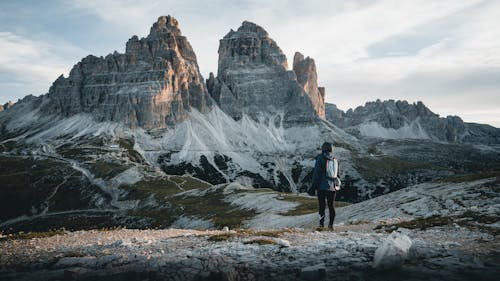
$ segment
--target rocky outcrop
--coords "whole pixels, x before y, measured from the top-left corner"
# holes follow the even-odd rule
[[[189,42],[181,33],[177,20],[170,16],[161,16],[153,25],[148,36],[140,39],[135,35],[127,41],[125,54],[115,52],[104,57],[88,56],[74,66],[67,78],[60,76],[53,84],[48,93],[49,101],[43,104],[42,112],[53,113],[68,116],[80,113],[91,113],[97,121],[113,121],[122,122],[132,127],[142,127],[146,129],[164,128],[186,119],[187,114],[191,107],[201,111],[206,111],[209,102],[206,88],[198,67],[196,56]]]
[[[318,87],[317,78],[317,74],[316,67],[314,59],[308,57],[304,58],[304,57],[300,52],[296,52],[294,56],[293,66],[293,70],[296,74],[297,80],[310,98],[316,112],[321,118],[325,118],[325,104],[324,100],[325,92],[324,87]]]
[[[10,108],[14,105],[12,101],[8,101],[8,102],[2,105],[1,103],[0,106],[0,112],[6,110]]]
[[[364,106],[360,106],[353,110],[349,109],[346,113],[340,110],[334,105],[326,104],[326,119],[349,132],[369,136],[374,136],[382,130],[386,129],[390,129],[393,134],[391,138],[397,137],[398,132],[407,132],[400,138],[414,138],[427,138],[451,142],[468,142],[473,143],[496,144],[500,143],[500,129],[488,125],[462,122],[464,121],[458,116],[448,116],[444,118],[434,113],[420,101],[416,103],[411,104],[406,101],[400,101],[390,100],[382,101],[378,100],[374,102],[367,102]],[[379,132],[372,134],[368,130],[377,131]]]
[[[253,23],[245,21],[237,31],[232,30],[220,41],[218,71],[216,78],[212,73],[207,82],[207,87],[211,95],[223,111],[235,119],[240,119],[243,115],[247,115],[256,120],[266,119],[270,116],[283,116],[283,120],[288,124],[295,123],[309,122],[323,116],[319,102],[317,86],[310,96],[307,90],[317,84],[314,61],[311,62],[313,67],[301,69],[300,78],[306,77],[303,85],[298,82],[297,77],[293,71],[289,71],[286,57],[282,51],[263,28]],[[308,75],[313,71],[315,75]],[[310,98],[315,95],[315,99]]]

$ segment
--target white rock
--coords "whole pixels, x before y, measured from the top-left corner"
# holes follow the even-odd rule
[[[412,244],[411,239],[406,235],[396,232],[392,232],[389,236],[384,242],[375,252],[373,264],[373,268],[388,268],[399,267],[408,256],[409,250]]]
[[[277,244],[283,247],[290,247],[291,245],[289,241],[284,239],[279,238],[275,238],[274,240],[276,243]]]

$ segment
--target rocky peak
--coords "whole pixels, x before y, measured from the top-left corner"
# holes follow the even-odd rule
[[[87,56],[74,66],[67,78],[60,76],[53,84],[49,91],[50,102],[44,104],[42,111],[68,116],[81,113],[89,113],[99,121],[113,121],[122,122],[133,127],[139,126],[148,129],[164,128],[186,119],[188,112],[192,106],[202,112],[207,110],[208,103],[206,87],[200,73],[194,52],[186,37],[182,36],[176,19],[170,16],[162,16],[154,23],[148,36],[140,39],[135,35],[127,41],[125,54],[115,52],[104,57]]]
[[[8,102],[2,105],[0,103],[0,112],[8,109],[12,107],[15,104],[11,101],[8,101]]]
[[[297,76],[297,80],[304,90],[309,96],[313,104],[316,111],[321,118],[325,118],[325,108],[324,97],[325,93],[323,87],[319,88],[317,81],[317,74],[316,67],[314,59],[308,57],[304,58],[304,56],[300,52],[296,52],[294,56],[293,66],[293,70]]]
[[[218,52],[219,56],[218,76],[222,75],[227,69],[239,69],[243,66],[249,67],[260,68],[264,66],[268,67],[277,68],[283,70],[287,70],[288,66],[286,57],[282,51],[277,45],[275,41],[271,39],[263,28],[251,22],[244,21],[241,27],[236,31],[231,30],[228,34],[221,39]]]
[[[226,113],[236,119],[240,118],[245,114],[257,120],[271,116],[279,116],[280,121],[283,116],[285,123],[297,122],[301,123],[314,120],[324,114],[317,114],[315,104],[323,100],[319,98],[321,94],[317,87],[315,64],[311,77],[306,76],[309,72],[305,69],[301,74],[308,82],[307,89],[297,81],[297,77],[293,71],[288,70],[287,60],[285,55],[276,43],[263,28],[246,20],[236,31],[232,30],[220,40],[218,72],[217,77],[207,79],[207,86],[212,97]],[[309,85],[316,85],[309,95]]]
[[[173,17],[169,15],[167,16],[160,16],[157,21],[153,25],[150,30],[150,33],[148,37],[151,37],[160,34],[164,33],[171,34],[175,36],[182,36],[181,32],[179,28],[179,24],[177,20]]]

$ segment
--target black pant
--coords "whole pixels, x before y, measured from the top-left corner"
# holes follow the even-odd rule
[[[320,219],[320,225],[324,227],[325,211],[325,198],[326,200],[328,205],[329,213],[329,226],[332,226],[334,221],[335,215],[335,211],[334,204],[336,193],[335,191],[323,190],[318,190],[319,211]]]

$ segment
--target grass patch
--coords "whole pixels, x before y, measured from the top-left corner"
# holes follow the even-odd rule
[[[62,258],[69,257],[77,258],[80,257],[84,257],[85,255],[79,252],[73,251],[69,251],[71,252],[67,252],[62,255]]]
[[[0,241],[13,240],[22,240],[38,238],[42,238],[51,237],[57,235],[61,235],[65,233],[65,231],[63,230],[49,230],[51,231],[37,232],[21,232],[13,234],[9,234],[0,238]]]
[[[212,186],[211,184],[196,178],[190,176],[184,175],[186,176],[170,176],[170,180],[182,186],[182,188],[187,189],[203,189],[208,188]]]
[[[135,143],[136,142],[132,139],[120,139],[116,142],[124,149],[125,149],[125,156],[126,156],[132,161],[138,163],[146,163],[146,162],[140,153],[139,153],[133,148]]]
[[[218,229],[228,225],[229,228],[240,228],[244,220],[248,219],[256,215],[255,211],[247,210],[243,210],[224,201],[223,189],[209,190],[204,196],[196,196],[186,195],[177,197],[171,202],[173,206],[179,209],[181,214],[207,219],[211,220]]]
[[[267,245],[278,245],[277,242],[271,239],[261,238],[257,238],[247,241],[243,242],[243,244],[250,244]]]
[[[100,178],[108,180],[114,177],[128,169],[131,166],[119,163],[113,162],[106,162],[98,161],[96,162],[87,162],[85,163],[89,170],[96,178]]]
[[[419,163],[407,161],[390,156],[376,157],[357,157],[353,157],[354,163],[356,167],[358,172],[362,175],[363,178],[370,182],[376,182],[382,178],[386,177],[387,175],[400,174],[404,174],[411,170],[424,169],[435,169],[437,168],[425,163]]]
[[[481,173],[477,173],[465,175],[456,176],[448,177],[443,179],[442,182],[448,182],[457,183],[468,182],[483,179],[491,178],[495,177],[500,180],[500,171],[495,172]]]
[[[310,214],[318,211],[318,199],[316,198],[309,197],[293,194],[282,194],[283,200],[287,200],[285,201],[300,203],[296,208],[285,213],[281,213],[281,215],[290,216],[297,216],[301,215]],[[335,208],[342,207],[350,205],[350,203],[339,201],[335,201],[334,204]]]
[[[450,225],[454,224],[474,230],[482,232],[486,232],[496,236],[500,234],[500,230],[496,228],[490,227],[487,225],[500,221],[500,216],[494,216],[486,215],[471,211],[467,211],[459,215],[451,216],[434,216],[426,218],[417,218],[409,221],[405,221],[394,224],[386,225],[379,225],[373,230],[382,230],[386,232],[391,232],[396,230],[399,228],[416,229],[425,230],[430,228]]]
[[[242,229],[237,232],[241,234],[241,235],[252,236],[261,236],[272,237],[277,238],[286,233],[290,233],[292,231],[288,229],[268,230],[262,230],[246,229]]]
[[[233,233],[229,232],[231,233],[226,233],[213,235],[208,238],[207,240],[213,242],[219,242],[226,241],[234,237],[237,237],[238,235],[237,233]]]

